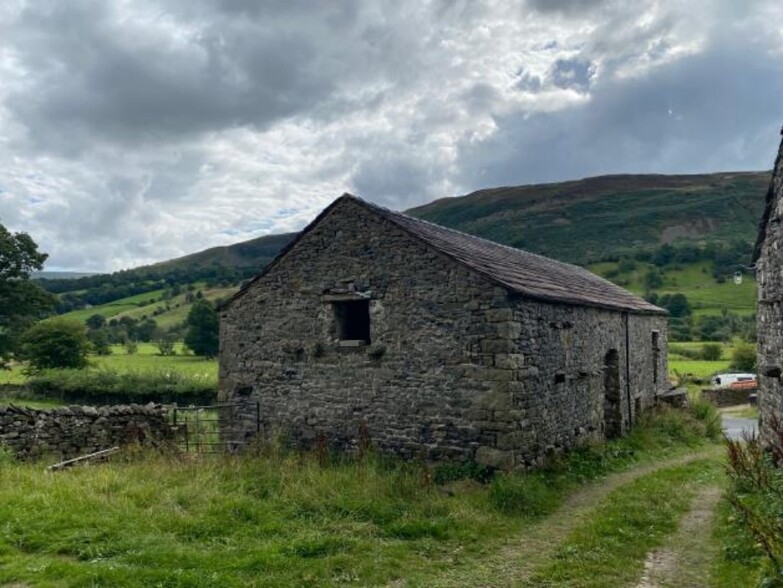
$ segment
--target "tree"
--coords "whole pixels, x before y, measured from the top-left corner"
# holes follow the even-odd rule
[[[732,360],[730,366],[732,369],[744,372],[752,372],[756,367],[757,359],[755,346],[743,342],[737,344],[734,349],[732,355]]]
[[[663,276],[660,270],[656,266],[648,269],[644,276],[644,284],[645,288],[648,293],[655,289],[660,288],[663,284]]]
[[[49,315],[55,304],[55,298],[30,280],[30,272],[43,269],[43,264],[47,257],[45,253],[38,252],[36,243],[26,233],[10,233],[4,226],[0,224],[0,367],[4,366],[20,349],[22,334],[37,321]]]
[[[186,321],[187,329],[185,337],[185,344],[197,355],[208,357],[213,357],[217,355],[219,346],[218,338],[219,334],[219,322],[217,314],[212,304],[204,299],[199,299],[192,305]]]
[[[24,357],[28,360],[32,369],[37,370],[53,368],[84,368],[87,364],[87,354],[90,348],[90,343],[86,335],[86,330],[84,324],[73,320],[58,318],[37,323],[24,333],[22,340],[22,348]]]
[[[101,356],[106,356],[111,355],[110,341],[107,329],[103,328],[91,329],[88,333],[88,338],[90,339],[94,354]]]
[[[91,329],[96,330],[102,328],[106,323],[106,318],[99,314],[92,314],[86,321],[86,325]]]
[[[689,316],[692,312],[688,299],[683,293],[676,293],[675,294],[661,297],[660,301],[673,317],[680,317]]]

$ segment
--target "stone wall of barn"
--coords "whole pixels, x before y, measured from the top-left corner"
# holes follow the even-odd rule
[[[783,423],[783,232],[780,227],[783,217],[783,146],[776,162],[770,189],[764,239],[757,264],[758,303],[757,312],[757,340],[759,387],[758,396],[760,415],[760,434],[765,443],[780,442],[775,431],[775,423]]]
[[[132,442],[146,443],[168,440],[174,436],[162,405],[118,405],[101,407],[83,406],[71,406],[44,410],[0,405],[0,445],[7,447],[18,457],[25,459],[47,456],[68,459]]]
[[[630,364],[625,366],[625,315],[614,312],[520,300],[475,272],[468,270],[353,202],[347,201],[334,209],[267,273],[221,313],[220,400],[248,404],[247,418],[223,423],[224,439],[240,441],[256,433],[255,406],[259,401],[263,433],[268,436],[283,434],[300,446],[313,446],[319,434],[334,447],[354,448],[362,428],[377,448],[407,457],[472,460],[498,467],[535,465],[547,452],[604,436],[605,355],[611,349],[617,350],[617,385],[621,389],[618,427],[624,432],[628,425],[627,373],[631,373],[631,413],[652,403],[655,389],[666,389],[665,317],[629,316]],[[369,298],[371,344],[347,348],[336,341],[338,326],[333,305],[336,300]],[[658,383],[653,384],[652,330],[659,330]]]

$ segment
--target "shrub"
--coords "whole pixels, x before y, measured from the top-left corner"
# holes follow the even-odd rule
[[[722,353],[722,348],[720,344],[716,343],[706,343],[702,345],[700,354],[700,358],[706,361],[717,361],[721,359]]]
[[[90,346],[85,327],[81,322],[65,319],[54,319],[38,323],[29,329],[23,336],[23,355],[29,362],[32,371],[54,368],[84,368],[87,364],[87,356]]]
[[[163,338],[156,341],[156,345],[161,356],[172,356],[176,355],[176,352],[173,339],[168,338]]]
[[[756,367],[756,363],[757,359],[755,346],[742,342],[741,343],[737,343],[732,353],[732,360],[730,365],[731,369],[747,372],[753,371]]]

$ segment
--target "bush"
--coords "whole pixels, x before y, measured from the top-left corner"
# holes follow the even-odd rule
[[[732,353],[732,360],[730,366],[732,369],[745,372],[752,372],[756,367],[757,358],[756,353],[756,348],[752,344],[744,343],[737,343]]]
[[[217,383],[214,377],[208,374],[192,375],[168,371],[146,372],[124,372],[120,373],[109,370],[76,370],[63,369],[42,371],[27,381],[27,392],[35,398],[50,399],[58,399],[67,403],[94,405],[105,404],[146,403],[150,402],[204,405],[214,402],[217,394]]]
[[[65,319],[54,319],[38,323],[29,329],[23,336],[23,355],[29,362],[32,371],[54,368],[69,368],[78,369],[87,366],[87,355],[90,348],[90,343],[86,335],[86,328],[81,322]]]
[[[700,358],[706,361],[717,361],[721,359],[722,353],[722,346],[717,343],[706,343],[702,346],[700,354]]]

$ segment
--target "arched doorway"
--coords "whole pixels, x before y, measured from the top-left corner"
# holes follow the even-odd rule
[[[607,440],[621,436],[622,432],[621,395],[619,360],[619,352],[615,349],[611,349],[606,354],[604,360],[604,435]]]

